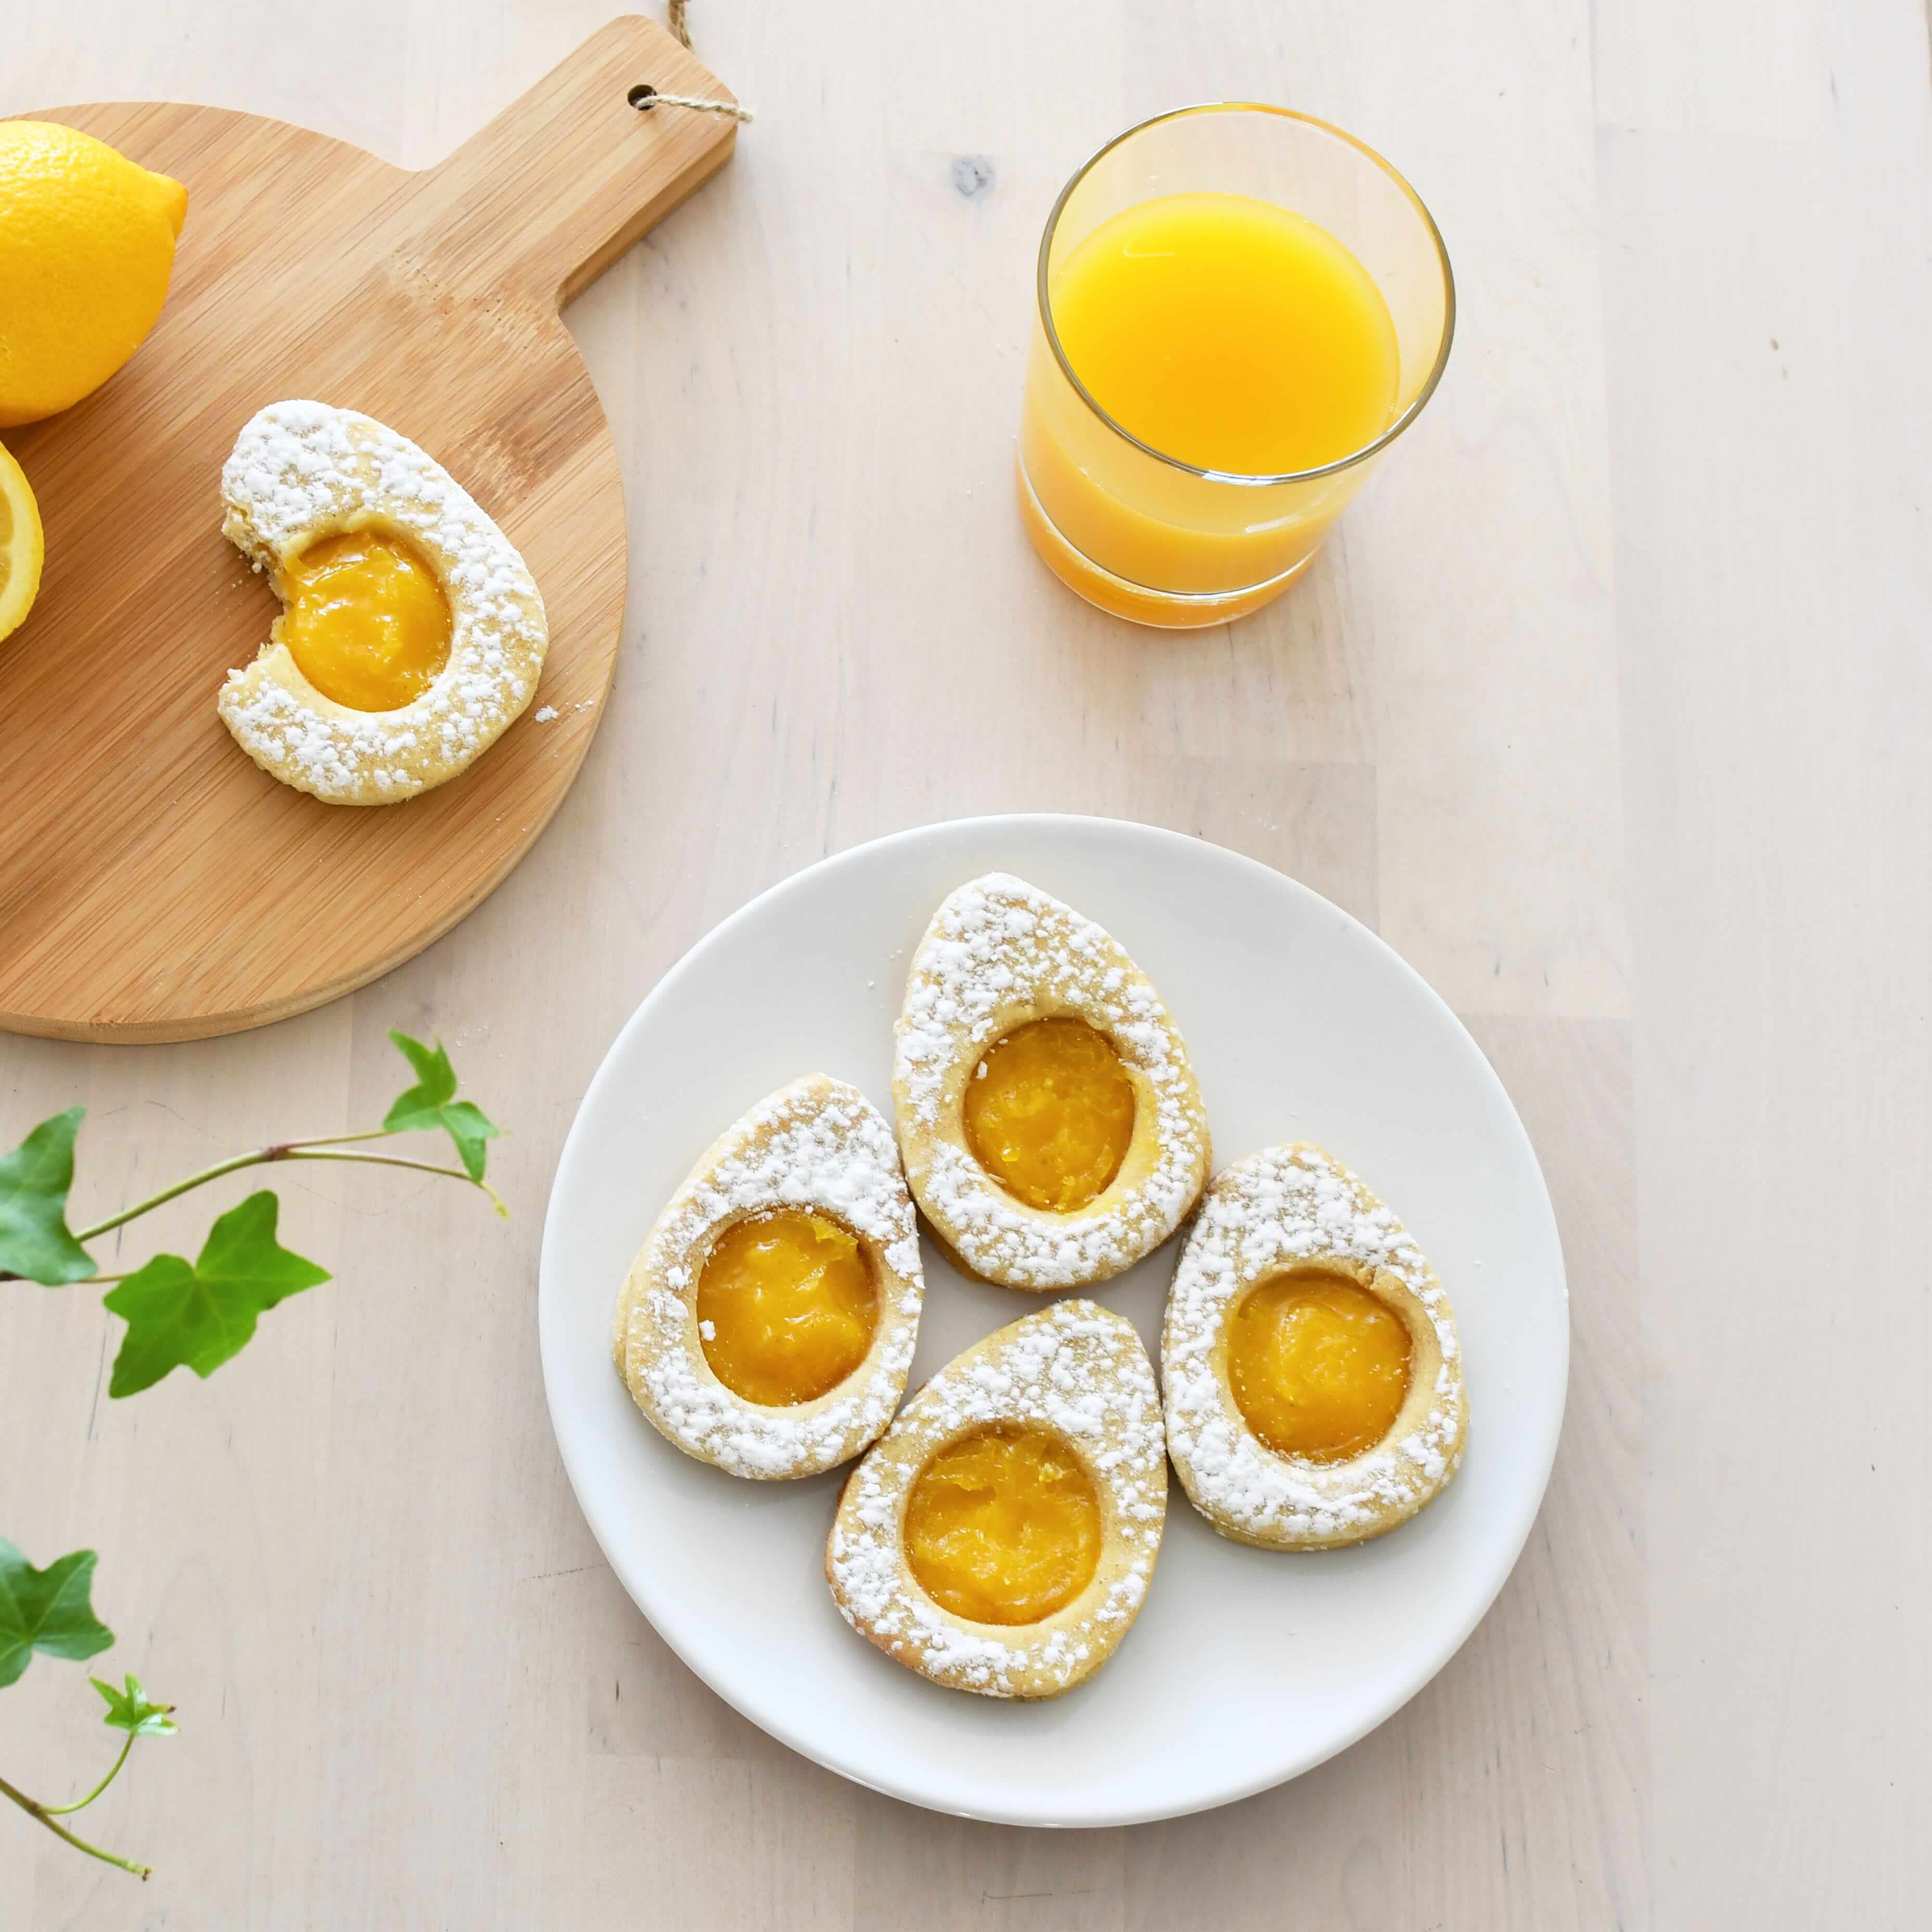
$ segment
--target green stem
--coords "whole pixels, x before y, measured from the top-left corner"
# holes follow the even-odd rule
[[[87,1855],[119,1868],[145,1880],[152,1875],[152,1868],[119,1856],[84,1840],[56,1821],[48,1809],[0,1777],[0,1792],[54,1834]]]
[[[363,1164],[381,1164],[457,1179],[478,1188],[489,1197],[497,1213],[507,1220],[509,1212],[507,1205],[487,1180],[474,1178],[464,1168],[415,1161],[400,1156],[316,1150],[297,1150],[286,1154],[286,1158],[340,1161]]]
[[[454,1178],[478,1187],[488,1195],[500,1214],[507,1215],[507,1208],[486,1181],[473,1180],[465,1170],[409,1160],[404,1157],[326,1150],[326,1143],[319,1141],[277,1144],[232,1157],[197,1172],[110,1216],[76,1232],[74,1239],[83,1244],[116,1228],[202,1184],[252,1166],[290,1160],[329,1160],[389,1166]],[[380,1130],[368,1134],[334,1137],[342,1141],[381,1138]]]
[[[76,1233],[76,1241],[83,1243],[116,1228],[203,1184],[243,1168],[280,1157],[279,1150],[272,1148],[256,1150],[230,1159],[199,1172],[116,1214]]]
[[[134,1735],[130,1732],[126,1738],[119,1754],[108,1772],[86,1798],[66,1805],[40,1807],[44,1814],[48,1816],[67,1815],[85,1808],[93,1802],[107,1788],[126,1761],[134,1741]]]

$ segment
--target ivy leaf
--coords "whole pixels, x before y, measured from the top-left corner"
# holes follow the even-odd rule
[[[89,1679],[109,1706],[102,1721],[107,1726],[122,1729],[134,1736],[173,1735],[178,1727],[170,1720],[174,1706],[155,1704],[148,1699],[138,1678],[130,1673],[125,1676],[125,1691],[116,1691],[111,1684],[95,1677]]]
[[[482,1180],[485,1172],[486,1142],[500,1131],[472,1102],[455,1100],[458,1082],[440,1038],[433,1050],[401,1032],[392,1030],[388,1036],[410,1064],[418,1082],[398,1096],[386,1116],[382,1126],[387,1133],[440,1127],[449,1133],[466,1173],[472,1180]]]
[[[40,1123],[20,1145],[0,1160],[0,1271],[49,1286],[60,1286],[93,1274],[94,1262],[71,1234],[65,1219],[66,1200],[73,1179],[74,1139],[86,1108],[77,1106]]]
[[[278,1245],[275,1238],[279,1202],[273,1192],[256,1192],[214,1222],[194,1264],[166,1253],[155,1256],[104,1298],[106,1307],[126,1320],[128,1328],[113,1364],[110,1394],[115,1399],[130,1395],[153,1385],[177,1366],[186,1366],[204,1378],[239,1352],[254,1335],[257,1316],[290,1295],[331,1279],[327,1270]]]
[[[113,1636],[93,1615],[88,1596],[98,1555],[89,1549],[70,1552],[43,1570],[35,1570],[14,1544],[0,1537],[0,1688],[10,1684],[22,1676],[34,1649],[52,1656],[77,1660],[92,1656],[112,1646]]]

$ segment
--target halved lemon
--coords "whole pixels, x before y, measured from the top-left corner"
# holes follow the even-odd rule
[[[0,639],[4,639],[24,620],[34,600],[39,586],[44,556],[44,532],[35,499],[20,465],[3,445],[0,445]]]

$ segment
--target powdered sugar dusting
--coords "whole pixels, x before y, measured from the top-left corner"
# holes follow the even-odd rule
[[[630,1273],[618,1306],[614,1352],[637,1401],[664,1435],[686,1452],[743,1477],[778,1480],[814,1474],[849,1459],[883,1432],[897,1406],[916,1342],[923,1283],[915,1222],[889,1125],[858,1089],[815,1074],[770,1095],[728,1130],[668,1204]],[[751,1403],[717,1380],[704,1357],[694,1311],[698,1280],[712,1245],[725,1228],[752,1214],[784,1208],[819,1210],[857,1234],[872,1261],[880,1293],[878,1326],[866,1359],[847,1381],[820,1399],[788,1408]]]
[[[927,1216],[975,1272],[1009,1285],[1045,1290],[1094,1284],[1132,1264],[1171,1234],[1196,1200],[1206,1174],[1209,1143],[1198,1090],[1180,1036],[1154,988],[1121,946],[1102,928],[1043,891],[1009,874],[993,873],[958,888],[940,907],[915,956],[896,1035],[895,1094],[909,1180]],[[1086,1209],[1064,1214],[1034,1210],[993,1181],[967,1149],[959,1121],[960,1093],[988,1048],[1018,1024],[1060,1014],[1076,1016],[1109,1036],[1124,1064],[1144,1077],[1136,1097],[1154,1110],[1151,1161],[1130,1155],[1114,1184]]]
[[[1466,1416],[1456,1330],[1449,1300],[1415,1242],[1357,1176],[1318,1147],[1298,1144],[1269,1149],[1238,1162],[1212,1182],[1184,1250],[1168,1303],[1162,1357],[1168,1450],[1192,1502],[1212,1521],[1269,1544],[1290,1548],[1352,1540],[1406,1519],[1438,1492],[1460,1463]],[[1412,1337],[1434,1346],[1414,1347],[1412,1390],[1388,1442],[1343,1462],[1322,1466],[1298,1462],[1272,1452],[1252,1434],[1234,1402],[1224,1370],[1226,1318],[1237,1298],[1251,1285],[1298,1261],[1336,1259],[1376,1270],[1377,1286],[1408,1306]]]
[[[548,637],[542,599],[523,560],[499,528],[435,460],[398,434],[359,413],[309,400],[289,400],[263,408],[244,427],[223,472],[224,533],[280,587],[280,567],[323,535],[374,525],[392,527],[417,545],[435,571],[451,607],[452,640],[448,662],[422,696],[394,711],[364,713],[333,702],[311,687],[278,643],[279,619],[262,652],[246,668],[231,671],[218,700],[220,716],[243,749],[271,775],[328,802],[363,806],[397,802],[454,776],[487,748],[523,710],[536,689]]]
[[[1137,1612],[1151,1576],[1164,1524],[1166,1483],[1160,1403],[1151,1366],[1130,1324],[1088,1300],[1067,1300],[1010,1325],[956,1360],[917,1394],[848,1481],[827,1547],[827,1577],[844,1620],[902,1662],[948,1687],[998,1697],[1052,1696],[1084,1678],[1104,1661]],[[902,1529],[906,1498],[919,1473],[940,1448],[978,1429],[1001,1424],[1031,1424],[1055,1431],[1077,1448],[1101,1496],[1106,1532],[1102,1560],[1086,1592],[1060,1611],[1031,1626],[990,1626],[964,1619],[935,1602],[919,1586],[904,1559]]]

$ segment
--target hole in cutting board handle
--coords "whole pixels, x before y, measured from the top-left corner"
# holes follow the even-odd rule
[[[626,104],[640,112],[647,112],[660,104],[669,105],[700,112],[722,116],[739,122],[748,122],[753,117],[752,113],[729,99],[708,99],[661,92],[650,82],[638,82],[631,86],[626,93]]]

